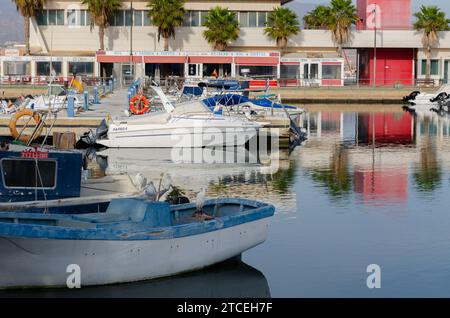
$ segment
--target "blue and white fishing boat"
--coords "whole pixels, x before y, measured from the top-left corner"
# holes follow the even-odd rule
[[[45,287],[65,286],[68,278],[67,267],[72,264],[78,265],[81,271],[81,286],[129,282],[168,276],[203,268],[239,255],[245,251],[265,241],[268,231],[270,217],[274,214],[274,206],[256,201],[228,198],[207,200],[199,207],[208,218],[197,218],[199,204],[188,204],[172,206],[164,202],[151,202],[144,199],[113,199],[104,213],[70,214],[57,214],[27,213],[21,210],[0,214],[0,288]]]
[[[261,98],[250,98],[244,95],[237,93],[226,93],[224,94],[219,94],[202,100],[202,102],[211,109],[213,109],[219,105],[227,107],[231,111],[241,112],[249,111],[255,114],[268,116],[291,115],[298,115],[304,113],[304,109],[289,105],[281,104],[269,99],[268,97],[274,97],[273,93],[268,95],[264,94]]]
[[[132,178],[127,175],[119,175],[109,176],[93,179],[85,179],[83,172],[83,168],[85,157],[79,150],[61,150],[50,147],[34,146],[25,146],[13,144],[8,144],[3,142],[0,151],[0,211],[13,211],[22,206],[39,208],[44,206],[50,211],[57,207],[60,212],[67,205],[78,203],[80,208],[79,213],[94,212],[109,202],[112,198],[137,196],[145,189],[138,189],[133,182]]]

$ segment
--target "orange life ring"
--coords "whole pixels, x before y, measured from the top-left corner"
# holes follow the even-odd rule
[[[129,106],[132,113],[138,115],[143,114],[147,112],[149,108],[149,102],[147,98],[143,95],[138,94],[133,97],[130,101],[130,105]]]
[[[28,116],[32,118],[35,122],[36,126],[40,125],[41,118],[39,114],[30,109],[24,109],[20,111],[15,113],[12,117],[9,123],[9,127],[12,137],[19,140],[23,142],[28,142],[32,136],[24,134],[21,134],[19,138],[19,133],[16,127],[17,123],[17,122],[20,118],[24,116]],[[33,137],[33,140],[37,138],[41,134],[43,127],[43,125],[41,125],[38,130]]]

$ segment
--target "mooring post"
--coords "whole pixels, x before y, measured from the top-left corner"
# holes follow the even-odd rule
[[[88,90],[85,90],[83,94],[84,99],[83,106],[84,110],[88,110],[89,100],[89,94]]]
[[[127,95],[128,101],[127,105],[130,105],[131,97],[132,99],[132,94],[131,90],[128,90]]]
[[[74,117],[74,97],[72,93],[73,92],[69,92],[68,100],[67,111],[67,117],[72,118]]]
[[[99,99],[98,85],[96,84],[95,83],[93,90],[94,100],[94,104],[100,104]]]

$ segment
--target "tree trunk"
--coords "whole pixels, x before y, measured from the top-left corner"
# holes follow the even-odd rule
[[[164,51],[169,51],[169,38],[165,37],[164,38]]]
[[[24,29],[25,45],[26,45],[25,49],[25,53],[26,55],[30,55],[30,17],[24,17]]]
[[[343,57],[342,50],[342,45],[338,45],[337,49],[338,53],[338,56],[342,58]]]
[[[427,57],[426,64],[426,80],[429,80],[431,76],[431,47],[428,47],[426,53],[426,59]]]
[[[216,42],[218,43],[215,43],[214,49],[219,51],[223,51],[225,50],[227,46],[226,43],[220,42]]]
[[[103,52],[104,48],[104,36],[105,28],[103,26],[99,26],[99,34],[100,50],[102,50]]]
[[[277,46],[278,46],[280,50],[283,50],[287,47],[288,41],[286,37],[281,37],[277,39]]]

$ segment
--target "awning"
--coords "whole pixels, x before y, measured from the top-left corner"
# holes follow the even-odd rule
[[[269,56],[267,57],[235,57],[235,64],[239,65],[260,66],[277,66],[279,62],[279,57]]]
[[[130,56],[128,55],[98,55],[96,56],[97,62],[104,63],[130,63]]]
[[[188,60],[189,60],[189,63],[197,63],[216,64],[231,64],[233,60],[234,59],[230,56],[190,56]]]
[[[144,56],[144,62],[147,63],[167,63],[184,64],[186,61],[186,56]]]

